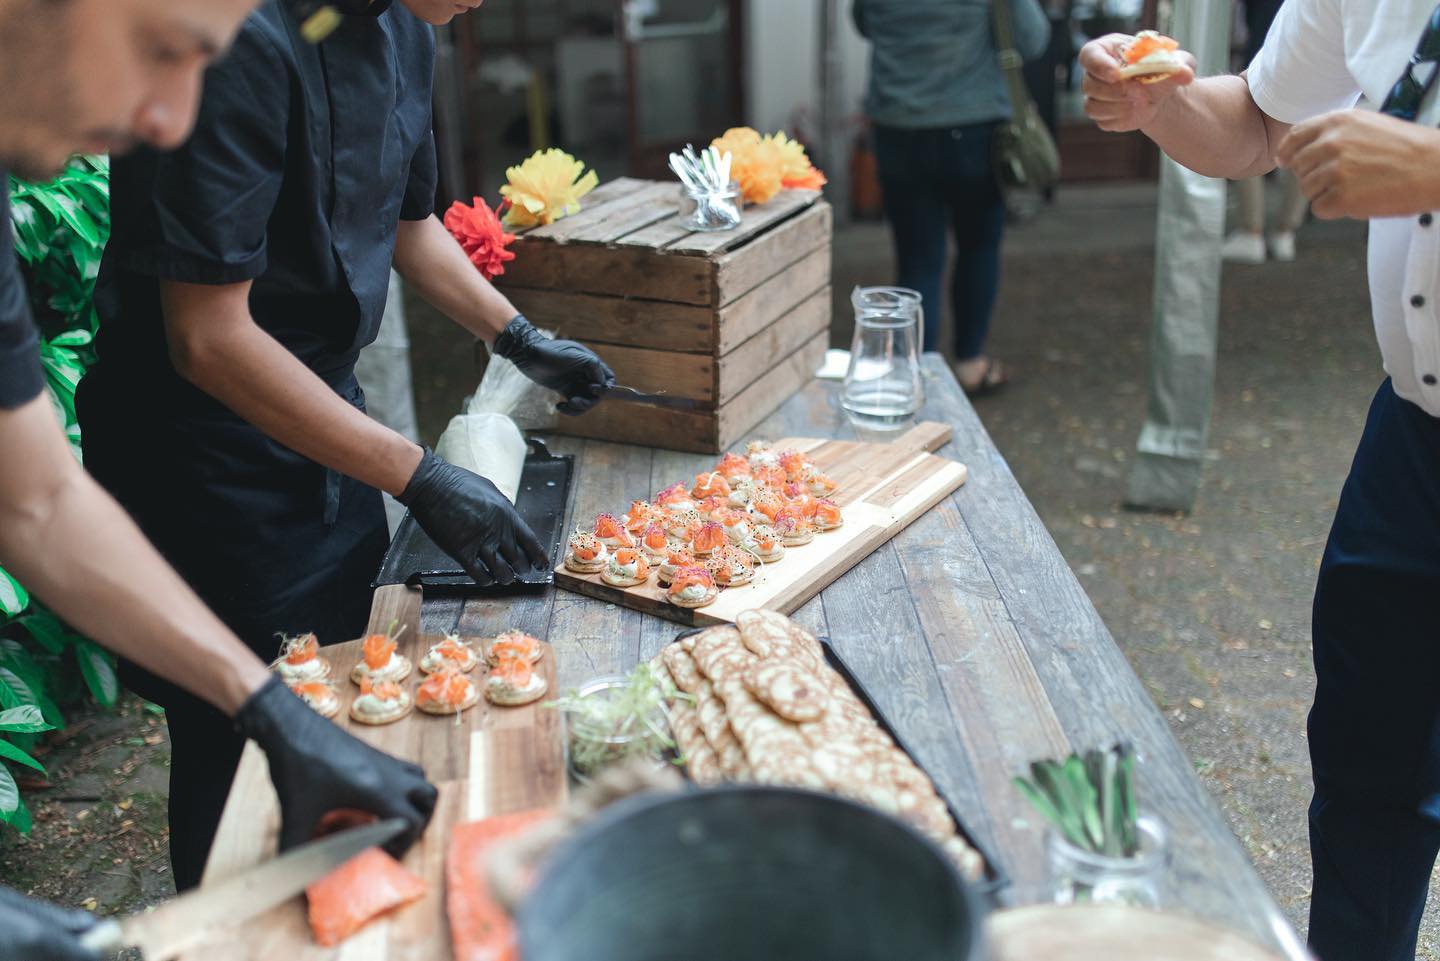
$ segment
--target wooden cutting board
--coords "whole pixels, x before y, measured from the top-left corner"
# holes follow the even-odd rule
[[[949,442],[952,431],[947,423],[923,422],[889,443],[873,443],[788,437],[772,443],[776,450],[794,449],[803,452],[840,485],[832,498],[843,508],[844,524],[834,531],[817,533],[811,544],[787,549],[782,560],[771,565],[758,565],[754,581],[742,587],[722,590],[717,600],[705,608],[689,610],[668,603],[655,575],[644,585],[621,589],[605,583],[599,575],[576,574],[562,565],[555,570],[558,587],[693,626],[732,622],[741,611],[762,608],[790,614],[966,482],[967,466],[931,453]],[[616,516],[623,516],[629,503],[615,506]],[[575,526],[592,523],[593,518],[574,518]],[[674,478],[690,484],[693,477]],[[637,498],[649,493],[636,491]]]
[[[568,790],[560,712],[534,704],[513,708],[497,707],[484,700],[457,720],[415,712],[392,725],[370,727],[349,722],[346,711],[358,688],[345,679],[339,685],[343,706],[335,721],[363,740],[399,757],[421,764],[441,794],[428,830],[402,862],[426,881],[427,893],[422,900],[371,926],[335,948],[321,948],[312,940],[302,896],[248,922],[242,929],[184,954],[183,961],[330,961],[445,961],[452,957],[449,925],[445,915],[444,863],[452,824],[562,802]],[[263,754],[253,744],[247,745],[225,809],[204,879],[208,882],[228,877],[274,855],[280,815]],[[416,664],[437,637],[419,634],[420,592],[400,585],[378,588],[368,631],[384,631],[393,620],[407,626],[398,648]],[[321,649],[342,680],[360,657],[360,640]],[[555,653],[548,645],[536,670],[556,689]],[[419,679],[418,669],[405,684],[413,690]],[[483,679],[482,666],[470,676]]]

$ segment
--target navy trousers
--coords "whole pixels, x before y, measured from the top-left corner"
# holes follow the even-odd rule
[[[1314,877],[1308,943],[1322,961],[1411,961],[1440,839],[1440,824],[1425,812],[1434,812],[1440,753],[1435,727],[1440,708],[1440,421],[1396,395],[1388,379],[1377,392],[1341,498],[1320,568],[1313,608],[1313,639],[1317,689],[1308,727],[1314,782],[1309,822]]]
[[[955,314],[953,352],[958,360],[969,360],[982,355],[998,290],[1005,209],[1003,196],[993,171],[992,150],[995,121],[947,128],[911,129],[875,126],[875,150],[886,216],[891,226],[898,268],[897,285],[917,290],[922,296],[924,313],[923,350],[940,350],[939,335],[945,306],[942,290],[948,259],[948,232],[953,232],[957,251],[951,290]]]

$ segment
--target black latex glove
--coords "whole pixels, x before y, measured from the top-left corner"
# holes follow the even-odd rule
[[[50,902],[29,898],[10,888],[0,887],[0,961],[100,961],[100,955],[81,946],[78,938],[96,923],[96,919],[86,911],[65,908]]]
[[[238,731],[257,742],[267,755],[272,782],[278,794],[281,811],[280,850],[285,850],[315,838],[322,819],[332,811],[364,811],[382,819],[396,817],[405,820],[408,829],[385,845],[385,849],[398,858],[415,842],[430,820],[438,795],[419,766],[399,760],[363,743],[312,710],[277,678],[272,678],[243,704],[235,718]]]
[[[549,559],[543,546],[511,502],[488,479],[442,460],[427,447],[419,465],[398,500],[407,507],[422,529],[480,585],[513,584],[519,574],[549,569]]]
[[[591,349],[571,340],[546,338],[521,315],[517,315],[495,339],[494,353],[514,363],[518,369],[533,381],[562,394],[567,399],[556,408],[564,413],[575,415],[584,413],[600,401],[606,389],[615,384],[615,374]]]

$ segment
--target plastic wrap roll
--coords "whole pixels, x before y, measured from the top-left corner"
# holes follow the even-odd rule
[[[436,445],[436,453],[447,461],[475,472],[491,480],[511,502],[515,501],[527,451],[527,445],[521,431],[509,417],[496,413],[468,413],[453,417]]]

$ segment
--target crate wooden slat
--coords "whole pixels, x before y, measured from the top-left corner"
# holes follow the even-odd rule
[[[706,453],[718,452],[732,445],[777,406],[810,381],[823,361],[829,340],[828,330],[820,333],[791,355],[783,359],[718,410],[683,411],[610,399],[580,417],[567,418],[560,426],[569,435],[647,446],[662,446],[668,449]]]
[[[785,191],[765,205],[746,207],[737,229],[699,233],[685,226],[692,206],[677,183],[654,183],[623,178],[593,190],[581,212],[521,234],[515,245],[516,256],[496,283],[534,324],[588,344],[614,369],[620,384],[698,402],[696,411],[681,413],[610,399],[583,417],[565,419],[557,429],[564,433],[685,450],[716,452],[775,408],[812,377],[822,358],[829,322],[832,212],[816,191]]]

